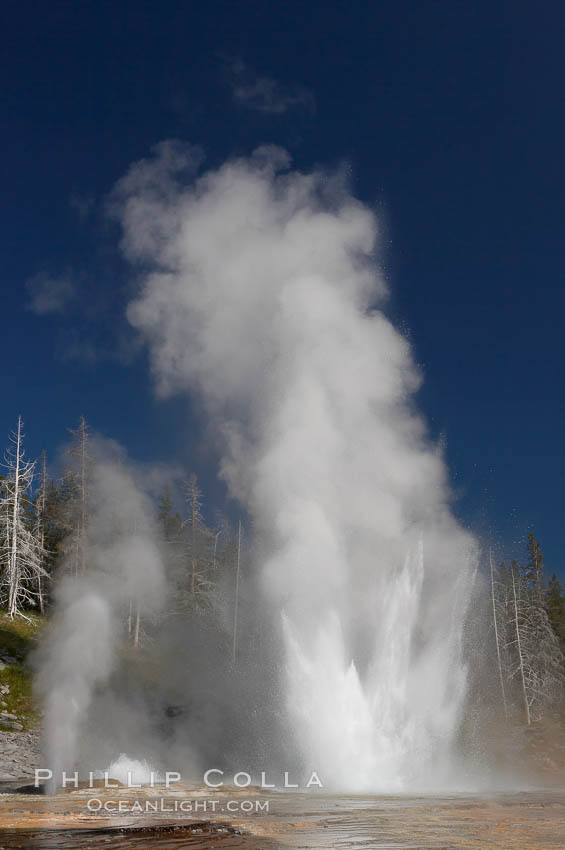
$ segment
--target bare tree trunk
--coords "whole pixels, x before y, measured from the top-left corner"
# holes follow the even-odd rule
[[[221,530],[214,534],[213,557],[213,561],[212,561],[214,581],[212,608],[213,614],[215,618],[217,609],[217,585],[216,581],[217,559],[217,550],[218,540],[222,532]]]
[[[86,547],[85,543],[86,523],[86,474],[87,452],[87,443],[88,435],[85,417],[81,416],[79,428],[80,430],[80,465],[81,487],[80,527],[81,554],[81,573],[84,575],[86,571]]]
[[[236,568],[236,581],[234,607],[233,637],[232,658],[234,665],[236,661],[237,641],[238,614],[239,594],[240,568],[241,540],[241,519],[238,525],[237,565]]]
[[[139,600],[136,605],[136,622],[135,626],[134,645],[137,648],[139,644],[140,634],[140,613]]]
[[[188,522],[190,522],[191,532],[191,567],[190,588],[189,595],[193,600],[197,594],[198,562],[196,547],[197,527],[201,518],[200,513],[201,504],[200,501],[201,493],[198,487],[198,483],[196,475],[192,473],[185,487],[185,492],[189,508],[189,513]]]
[[[527,721],[527,725],[531,725],[530,709],[527,694],[525,678],[524,663],[521,642],[519,622],[518,611],[518,605],[516,591],[514,570],[512,570],[513,602],[514,600],[514,614],[517,648],[519,660],[519,667],[521,679],[523,697]]]
[[[17,610],[18,586],[17,564],[18,554],[18,529],[20,474],[21,444],[21,416],[18,417],[16,444],[14,486],[14,494],[11,529],[11,548],[9,564],[9,591],[8,610],[10,618],[13,619]]]
[[[502,667],[502,663],[500,649],[500,645],[498,629],[496,608],[494,586],[494,575],[493,568],[492,551],[489,550],[490,571],[491,585],[491,592],[493,612],[493,618],[496,644],[497,658],[500,683],[505,717],[506,719],[508,716],[507,706]]]
[[[45,554],[45,519],[46,497],[47,480],[46,463],[46,453],[43,449],[42,456],[41,489],[40,489],[38,509],[39,511],[39,537],[41,552]],[[44,601],[42,583],[42,576],[40,572],[38,576],[38,597],[40,612],[44,614]]]
[[[217,554],[217,546],[219,537],[223,531],[219,530],[214,536],[213,555],[213,569],[215,573],[217,566],[216,560]]]
[[[89,430],[85,417],[81,415],[77,429],[69,429],[73,439],[69,454],[75,458],[78,465],[78,503],[76,516],[73,515],[73,523],[76,533],[76,540],[74,564],[74,572],[75,576],[86,573],[88,548],[86,544],[87,522],[87,495],[90,458],[88,452]]]
[[[196,594],[196,581],[197,563],[195,545],[196,513],[196,494],[193,489],[191,501],[191,546],[192,550],[191,573],[191,597],[194,598]]]
[[[136,616],[135,620],[134,645],[137,648],[139,644],[140,634],[140,608],[139,595],[136,600]],[[131,635],[132,621],[133,600],[130,599],[129,626],[129,632]],[[137,534],[137,519],[134,517],[133,524],[133,533]]]
[[[8,474],[5,484],[6,491],[0,516],[0,535],[5,542],[0,551],[0,580],[2,596],[6,593],[7,613],[11,620],[17,615],[24,617],[22,606],[35,604],[37,595],[38,579],[44,572],[42,564],[44,556],[36,525],[30,526],[25,514],[25,503],[34,479],[36,461],[30,462],[24,460],[23,438],[24,440],[22,417],[18,417],[17,430],[10,435],[11,444],[6,453],[6,463]]]

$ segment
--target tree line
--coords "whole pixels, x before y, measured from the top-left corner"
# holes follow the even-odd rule
[[[70,443],[66,453],[66,462],[57,480],[48,477],[45,451],[39,459],[28,461],[25,454],[23,422],[19,417],[4,458],[5,475],[0,476],[0,606],[8,617],[27,617],[32,611],[47,612],[53,601],[56,583],[63,576],[79,577],[88,574],[90,541],[88,534],[91,509],[91,483],[96,461],[92,448],[91,431],[84,417],[80,418],[77,428],[69,429]],[[184,483],[184,511],[177,511],[170,487],[165,487],[155,503],[155,520],[170,593],[168,614],[214,615],[221,605],[226,606],[226,595],[231,595],[228,604],[232,622],[231,652],[236,653],[242,537],[241,522],[235,530],[226,518],[219,514],[215,526],[209,526],[203,518],[203,497],[196,475],[190,474]],[[132,602],[126,615],[128,636],[136,647],[143,641],[144,624],[138,607]]]
[[[561,585],[555,572],[547,582],[541,546],[532,532],[528,537],[526,564],[521,564],[514,560],[495,567],[491,551],[489,557],[491,615],[496,653],[501,705],[506,718],[513,716],[523,718],[528,726],[562,703],[565,671],[565,601]]]

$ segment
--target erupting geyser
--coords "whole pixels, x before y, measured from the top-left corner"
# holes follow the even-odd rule
[[[141,271],[140,295],[129,305],[128,318],[148,342],[154,374],[161,394],[189,390],[201,400],[225,448],[220,469],[231,493],[250,513],[263,570],[263,588],[278,616],[284,648],[283,690],[289,719],[304,765],[318,771],[326,786],[354,790],[396,789],[444,782],[466,688],[461,646],[470,565],[475,557],[475,543],[450,516],[445,466],[409,400],[420,380],[407,342],[381,311],[387,291],[374,263],[377,228],[373,212],[351,196],[344,173],[291,171],[288,153],[276,147],[261,147],[249,158],[236,159],[198,176],[200,152],[176,142],[158,144],[153,158],[135,164],[114,190],[114,212],[123,225],[123,252]]]
[[[271,607],[288,748],[283,770],[316,771],[326,789],[375,791],[453,785],[454,743],[467,686],[462,644],[469,578],[476,555],[475,541],[451,517],[445,465],[410,400],[421,381],[407,342],[382,312],[387,291],[375,263],[377,224],[373,212],[352,197],[344,173],[292,171],[287,152],[271,146],[199,175],[201,153],[176,141],[157,145],[153,158],[134,164],[112,193],[111,210],[123,228],[122,251],[139,273],[139,292],[128,308],[128,318],[147,343],[159,393],[190,392],[207,415],[215,440],[222,444],[221,474],[230,491],[252,518],[255,562],[260,564],[262,603]],[[70,605],[59,616],[44,677],[53,766],[69,768],[78,734],[77,718],[106,674],[112,655],[106,643],[90,656],[91,668],[73,654],[73,644],[59,657],[58,644],[72,626],[79,629],[88,598]],[[133,503],[123,522],[127,543],[96,555],[101,580],[89,579],[92,598],[113,629],[122,605],[132,598],[155,611],[163,602],[161,563],[146,536],[140,541],[134,517],[148,512],[120,485],[126,494],[112,511]],[[122,751],[156,763],[147,748],[152,721],[138,748],[122,742],[105,763]],[[267,732],[263,730],[260,770],[270,769]],[[85,651],[99,640],[92,628],[83,635]],[[215,733],[195,734],[191,752]],[[80,698],[70,709],[66,701],[76,685]],[[185,677],[198,686],[196,667]],[[263,692],[272,688],[272,677],[264,676]]]

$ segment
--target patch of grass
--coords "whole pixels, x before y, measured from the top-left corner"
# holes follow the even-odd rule
[[[32,673],[30,669],[22,665],[7,665],[0,673],[0,684],[7,685],[11,688],[9,693],[2,696],[1,700],[7,704],[1,709],[17,716],[25,730],[35,727],[39,721],[39,713],[32,700]]]
[[[17,716],[25,730],[35,727],[39,721],[39,713],[33,702],[32,695],[32,672],[26,662],[29,651],[35,647],[39,635],[46,619],[38,615],[30,615],[30,622],[19,617],[11,620],[7,617],[0,617],[0,655],[9,656],[15,659],[17,663],[8,663],[0,672],[0,685],[8,685],[10,690],[8,694],[0,696],[0,701],[5,703],[1,710],[6,711]]]
[[[0,655],[9,655],[22,662],[29,651],[35,644],[39,633],[46,620],[44,616],[31,614],[28,621],[16,616],[13,620],[6,616],[0,616]]]

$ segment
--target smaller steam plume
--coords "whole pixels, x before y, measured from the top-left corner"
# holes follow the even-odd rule
[[[145,617],[154,615],[161,609],[165,598],[165,580],[163,563],[156,541],[152,507],[147,496],[138,489],[131,472],[124,466],[107,460],[95,464],[89,484],[89,521],[86,527],[87,539],[83,543],[88,554],[87,568],[83,575],[67,575],[58,582],[56,609],[47,637],[36,659],[38,667],[37,687],[44,706],[44,760],[53,772],[52,790],[64,771],[72,771],[80,763],[92,721],[92,707],[99,688],[103,690],[119,663],[118,652],[125,622],[125,613],[131,607]],[[104,719],[111,726],[112,716]]]

